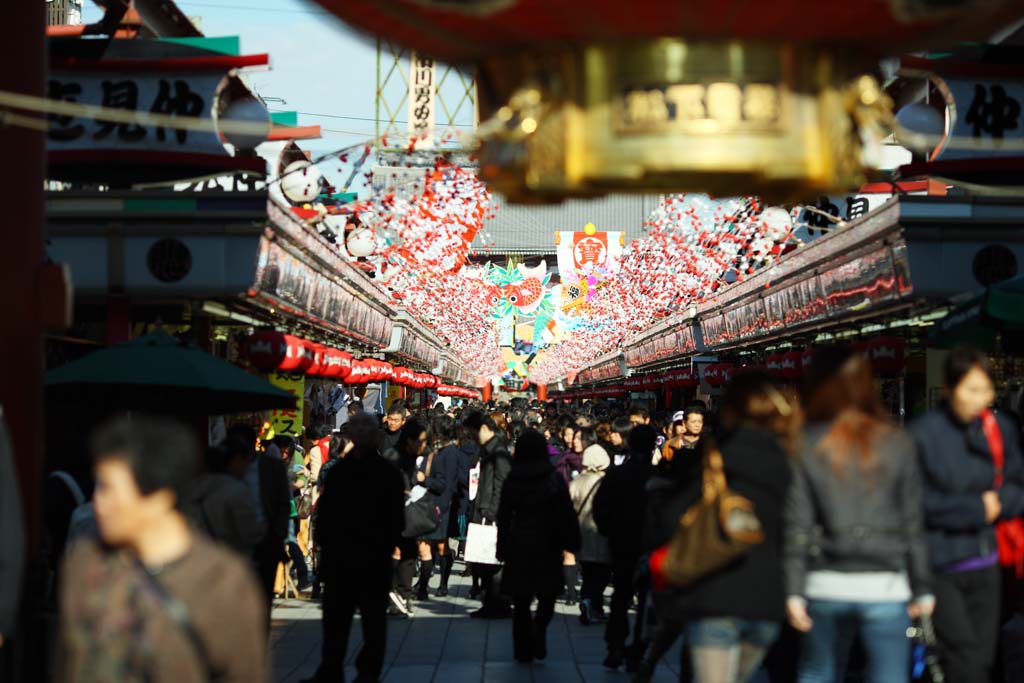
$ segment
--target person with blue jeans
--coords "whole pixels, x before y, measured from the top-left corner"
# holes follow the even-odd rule
[[[870,364],[856,350],[835,348],[818,352],[806,377],[804,400],[807,428],[786,505],[785,571],[788,622],[804,634],[798,683],[841,683],[854,640],[859,636],[866,655],[866,682],[881,683],[907,680],[911,644],[905,633],[912,618],[931,614],[935,604],[923,524],[922,485],[911,438],[886,420],[875,392]]]
[[[657,627],[633,681],[651,681],[656,664],[682,633],[685,640],[680,679],[700,683],[744,683],[755,674],[771,644],[776,640],[785,616],[781,552],[783,532],[783,509],[791,476],[789,453],[799,431],[798,408],[770,376],[749,371],[733,379],[722,400],[721,417],[722,431],[720,448],[709,439],[700,448],[720,453],[729,489],[752,502],[765,539],[725,567],[706,575],[687,588],[671,587],[652,571]],[[701,498],[702,451],[683,456],[681,450],[670,469],[651,479],[647,487],[647,550],[654,551],[670,542],[678,528],[680,517]]]

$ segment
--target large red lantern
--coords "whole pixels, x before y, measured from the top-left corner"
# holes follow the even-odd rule
[[[872,339],[867,343],[867,354],[874,370],[880,377],[894,377],[900,375],[905,367],[905,342],[902,338],[891,336],[885,336]]]

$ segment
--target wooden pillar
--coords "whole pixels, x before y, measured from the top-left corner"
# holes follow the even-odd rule
[[[29,557],[41,541],[40,493],[44,462],[43,393],[43,341],[37,278],[44,258],[44,205],[43,188],[45,157],[45,140],[42,132],[12,125],[0,127],[0,146],[8,161],[0,175],[0,193],[5,211],[4,247],[0,251],[0,272],[4,291],[8,294],[5,309],[0,321],[0,399],[10,430],[24,513]],[[0,69],[0,90],[39,96],[44,95],[45,73],[45,2],[19,2],[7,13],[5,57],[8,67]]]
[[[491,400],[492,394],[492,386],[490,382],[486,382],[482,388],[482,401],[485,403]]]
[[[547,401],[547,385],[539,384],[537,386],[537,396],[538,400],[543,401]]]

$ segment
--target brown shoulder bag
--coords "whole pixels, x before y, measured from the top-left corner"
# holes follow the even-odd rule
[[[748,499],[729,490],[726,480],[721,452],[715,447],[707,449],[702,468],[702,497],[681,516],[677,529],[667,548],[663,569],[665,581],[676,586],[685,587],[724,567],[743,555],[752,547],[764,541],[763,528],[755,513],[753,503]]]

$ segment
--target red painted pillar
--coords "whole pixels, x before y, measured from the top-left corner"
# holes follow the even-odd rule
[[[547,401],[547,385],[537,385],[537,397],[539,401]]]
[[[12,163],[6,164],[0,180],[0,192],[5,212],[4,247],[0,251],[0,279],[8,296],[0,324],[0,399],[10,429],[25,519],[28,556],[32,557],[40,539],[40,495],[44,461],[43,396],[43,342],[37,279],[44,257],[44,188],[45,142],[43,132],[12,125],[0,127],[0,147]],[[0,90],[42,96],[45,82],[45,2],[17,2],[17,9],[7,12],[6,55],[7,68],[0,69]],[[16,586],[7,586],[3,590],[17,590]]]
[[[490,382],[486,382],[482,389],[482,399],[485,403],[491,400],[492,394],[492,386]]]

